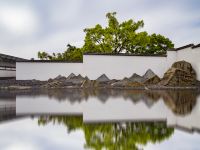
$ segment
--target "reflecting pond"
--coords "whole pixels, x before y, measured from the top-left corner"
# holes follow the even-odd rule
[[[87,149],[93,149],[97,150],[106,149],[110,150],[155,149],[169,149],[173,150],[182,149],[200,149],[200,92],[193,90],[166,90],[155,91],[145,90],[121,90],[101,89],[95,90],[67,89],[58,89],[56,90],[40,90],[0,91],[0,149],[48,149],[68,149],[72,150]]]

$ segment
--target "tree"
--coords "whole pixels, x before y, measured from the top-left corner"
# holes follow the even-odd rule
[[[161,54],[166,53],[167,48],[173,48],[174,44],[167,38],[159,34],[155,34],[149,35],[146,31],[140,32],[137,31],[142,28],[144,24],[143,20],[142,20],[135,22],[131,19],[128,20],[121,23],[119,23],[116,17],[115,18],[116,12],[113,13],[107,13],[106,18],[107,16],[108,22],[108,26],[104,28],[100,25],[98,23],[95,27],[91,28],[87,28],[84,30],[86,34],[85,39],[85,43],[82,49],[86,52],[110,53],[122,53],[120,52],[143,54]]]
[[[45,52],[38,52],[38,58],[44,60],[60,60],[75,61],[82,61],[82,56],[83,58],[82,51],[81,49],[76,47],[69,44],[67,46],[67,50],[62,53],[54,53],[51,55]]]
[[[49,58],[49,54],[45,52],[40,52],[39,50],[38,54],[38,58],[42,60],[48,60]]]
[[[108,26],[104,28],[98,23],[95,27],[83,29],[86,34],[83,47],[78,48],[69,44],[67,46],[67,50],[64,52],[50,55],[45,52],[38,52],[38,59],[60,60],[77,61],[82,61],[82,53],[122,53],[122,52],[134,54],[165,54],[167,49],[175,47],[172,41],[162,35],[158,34],[153,34],[149,35],[146,31],[141,31],[144,25],[143,19],[136,22],[130,19],[121,23],[120,24],[116,17],[116,12],[111,13],[107,13],[106,16],[108,20]]]
[[[167,38],[159,34],[154,34],[150,35],[145,31],[143,31],[139,32],[138,30],[142,28],[144,24],[143,20],[142,20],[135,22],[131,19],[127,21],[120,23],[119,22],[115,16],[117,12],[112,12],[114,13],[107,13],[106,18],[107,16],[108,22],[108,26],[104,28],[100,25],[98,23],[95,27],[91,28],[87,28],[83,31],[86,33],[85,39],[85,43],[83,47],[83,51],[93,53],[93,52],[98,53],[122,53],[120,52],[143,54],[143,53],[148,54],[161,54],[165,53],[168,48],[173,48],[174,44]]]

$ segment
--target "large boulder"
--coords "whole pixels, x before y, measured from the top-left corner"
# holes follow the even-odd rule
[[[192,86],[196,84],[197,83],[196,78],[196,74],[191,64],[185,61],[178,61],[180,62],[175,62],[170,69],[168,69],[160,83],[160,85],[169,86]]]

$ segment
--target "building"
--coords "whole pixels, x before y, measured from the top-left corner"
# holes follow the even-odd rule
[[[83,62],[76,62],[54,61],[32,60],[21,60],[17,61],[16,66],[17,71],[16,72],[16,80],[30,80],[34,79],[41,80],[47,80],[50,78],[54,78],[59,75],[66,76],[66,77],[73,73],[77,75],[80,74],[83,76],[87,76],[89,79],[94,80],[103,74],[105,74],[111,79],[122,79],[125,77],[130,77],[134,73],[138,73],[136,74],[143,75],[149,68],[156,74],[160,77],[163,77],[164,73],[169,69],[174,62],[183,60],[188,62],[192,65],[195,70],[197,75],[197,79],[200,80],[200,44],[197,45],[191,44],[185,46],[174,49],[169,49],[165,55],[145,55],[123,54],[83,54]]]
[[[16,61],[19,61],[26,60],[21,58],[16,57],[3,54],[0,53],[0,79],[15,78],[16,76]]]

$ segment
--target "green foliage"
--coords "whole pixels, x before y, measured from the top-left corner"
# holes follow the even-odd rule
[[[80,129],[84,132],[85,136],[85,148],[100,150],[103,149],[114,150],[118,149],[121,150],[125,150],[123,149],[129,150],[138,149],[137,145],[145,145],[149,142],[153,143],[160,142],[168,138],[173,134],[174,130],[173,128],[169,128],[167,127],[165,122],[136,122],[130,123],[132,122],[122,123],[111,123],[91,124],[93,123],[88,124],[84,124],[82,120],[82,117],[78,116],[50,116],[48,117],[40,117],[38,121],[39,126],[40,125],[45,125],[51,122],[55,124],[61,124],[65,125],[68,130],[69,133],[74,131],[78,129]]]
[[[45,52],[38,52],[38,58],[42,60],[60,60],[75,61],[82,61],[83,58],[82,51],[80,48],[76,48],[75,46],[71,46],[69,43],[67,46],[67,50],[62,53],[58,53],[56,54],[54,53],[51,55]]]
[[[78,129],[82,128],[83,123],[82,118],[82,116],[50,116],[46,117],[40,117],[38,120],[38,125],[45,125],[51,122],[53,122],[55,124],[62,124],[66,126],[69,133],[70,132],[71,132]]]
[[[39,50],[38,54],[38,58],[42,60],[48,60],[49,58],[49,54],[45,52],[40,52]]]
[[[85,39],[85,43],[83,47],[83,51],[85,52],[98,53],[119,53],[123,52],[130,53],[142,54],[140,53],[151,54],[161,54],[166,53],[167,48],[173,48],[174,44],[167,38],[161,35],[151,34],[153,35],[148,35],[148,33],[144,31],[139,32],[139,28],[140,30],[144,25],[144,24],[143,20],[142,20],[135,22],[131,19],[130,20],[119,23],[116,17],[115,18],[116,13],[112,13],[107,13],[106,18],[107,16],[108,22],[108,26],[104,28],[100,25],[98,23],[95,27],[91,28],[87,28],[83,31],[86,33]]]
[[[64,53],[59,53],[50,55],[45,52],[38,52],[38,58],[44,60],[61,60],[78,61],[82,61],[82,53],[119,53],[126,52],[124,53],[143,54],[162,54],[166,53],[166,50],[174,47],[174,44],[167,38],[159,34],[155,34],[150,35],[145,31],[141,31],[144,25],[143,20],[135,22],[134,20],[130,19],[121,23],[117,20],[116,16],[116,12],[111,13],[107,13],[106,16],[108,23],[107,27],[103,27],[99,24],[95,25],[95,27],[89,28],[84,29],[85,34],[86,33],[83,47],[77,48],[68,44],[67,49]]]

